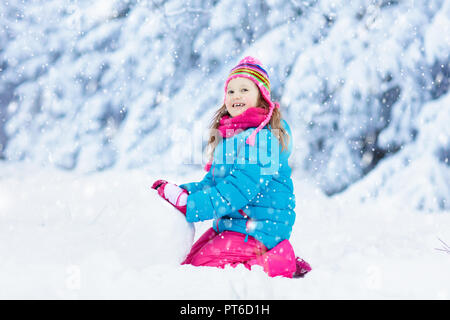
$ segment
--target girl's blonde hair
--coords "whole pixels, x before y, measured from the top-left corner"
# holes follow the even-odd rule
[[[212,161],[215,148],[219,144],[221,136],[217,134],[220,123],[221,118],[226,115],[230,116],[224,103],[215,113],[212,119],[210,126],[210,134],[207,146],[207,156],[210,162]],[[289,140],[289,134],[281,124],[282,117],[281,112],[279,108],[275,107],[273,110],[271,118],[269,122],[272,132],[277,138],[282,147],[282,152],[288,148]],[[261,94],[258,99],[260,104],[256,107],[264,108],[268,113],[270,108],[270,107],[266,100],[261,99]]]

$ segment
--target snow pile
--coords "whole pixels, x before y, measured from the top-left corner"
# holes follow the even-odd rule
[[[180,264],[193,243],[194,227],[185,220],[184,216],[157,195],[156,191],[149,188],[154,179],[142,173],[130,172],[112,172],[100,174],[94,177],[69,175],[61,172],[55,172],[26,170],[17,177],[0,176],[0,211],[2,247],[1,256],[5,263],[17,263],[15,252],[21,252],[26,259],[22,262],[38,266],[49,261],[59,261],[57,263],[76,264],[93,252],[102,251],[109,252],[113,250],[117,261],[131,267],[141,268],[154,264]]]

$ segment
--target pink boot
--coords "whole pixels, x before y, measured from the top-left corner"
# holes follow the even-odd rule
[[[249,266],[256,265],[262,266],[267,274],[271,277],[282,276],[290,278],[295,278],[302,277],[311,270],[310,265],[305,261],[295,256],[293,248],[288,240],[284,240],[276,246],[262,255],[245,263],[249,265]]]
[[[312,270],[311,266],[305,261],[302,259],[298,257],[296,259],[296,270],[293,276],[293,278],[303,278],[305,274]]]

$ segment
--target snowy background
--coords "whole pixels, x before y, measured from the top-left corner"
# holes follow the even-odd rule
[[[69,1],[13,0],[0,3],[0,298],[213,298],[230,299],[387,298],[450,298],[450,255],[444,250],[450,242],[450,1],[386,0],[318,1],[280,0],[152,1],[125,0]],[[202,179],[208,122],[223,100],[223,83],[230,69],[245,55],[257,56],[269,71],[273,95],[293,130],[294,152],[290,159],[297,202],[297,218],[291,239],[297,254],[310,262],[314,270],[304,279],[269,279],[261,270],[198,268],[177,265],[192,236],[192,229],[147,189],[154,179],[162,178],[179,184]],[[196,239],[211,222],[195,224]]]

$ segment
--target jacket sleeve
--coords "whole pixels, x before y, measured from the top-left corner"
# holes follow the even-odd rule
[[[189,194],[191,194],[204,189],[207,186],[211,185],[212,181],[212,178],[211,169],[203,178],[200,182],[196,182],[186,183],[178,186],[188,191]]]
[[[228,176],[216,185],[208,187],[193,193],[188,197],[186,219],[190,222],[194,222],[212,219],[221,217],[243,208],[257,195],[263,186],[267,186],[272,178],[271,174],[264,174],[264,168],[271,165],[271,158],[266,158],[266,163],[258,161],[260,152],[266,152],[267,148],[267,141],[264,139],[257,139],[258,143],[253,146],[245,145],[239,151],[233,166]]]

